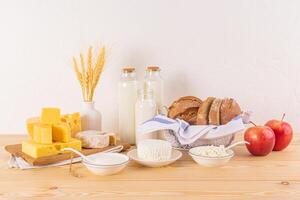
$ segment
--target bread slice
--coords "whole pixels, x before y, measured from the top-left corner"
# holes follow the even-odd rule
[[[222,125],[227,123],[237,116],[241,114],[241,110],[239,105],[234,99],[230,98],[226,98],[222,100],[221,108],[220,109],[220,122]]]
[[[222,103],[222,99],[215,99],[212,104],[210,108],[209,114],[208,119],[209,117],[209,124],[212,125],[220,125],[220,108]]]
[[[209,112],[212,104],[215,99],[214,97],[208,97],[202,104],[199,108],[197,115],[197,119],[196,124],[199,125],[207,125],[209,121],[208,118]]]
[[[202,102],[199,98],[192,96],[187,96],[179,98],[177,101],[176,101],[172,103],[173,104],[169,107],[168,116],[169,117],[174,119],[176,118],[180,115],[185,115],[189,113],[188,109],[189,110],[191,110],[193,108],[198,110],[199,106],[203,103]],[[195,115],[196,117],[196,114]]]

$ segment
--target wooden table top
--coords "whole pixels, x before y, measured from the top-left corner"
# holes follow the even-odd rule
[[[9,156],[3,149],[4,145],[20,142],[26,136],[0,136],[0,144],[2,147],[0,150],[0,199],[105,199],[123,200],[128,199],[141,199],[145,200],[152,199],[158,200],[163,199],[170,199],[174,200],[179,199],[247,199],[300,199],[300,137],[297,137],[288,148],[281,152],[273,152],[266,157],[251,157],[244,146],[239,146],[234,149],[236,156],[225,166],[221,168],[208,168],[200,167],[185,153],[181,160],[169,166],[161,168],[147,168],[139,165],[131,161],[128,167],[121,173],[116,175],[103,177],[93,175],[80,163],[74,165],[74,173],[70,174],[68,166],[28,170],[12,169],[8,169],[7,164]]]

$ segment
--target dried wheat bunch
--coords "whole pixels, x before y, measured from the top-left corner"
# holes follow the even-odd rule
[[[81,69],[79,69],[77,62],[75,57],[73,57],[73,67],[76,75],[81,87],[82,92],[83,100],[89,102],[93,101],[94,93],[95,89],[97,86],[101,75],[103,71],[106,59],[106,51],[105,47],[102,47],[98,54],[97,59],[96,57],[96,61],[93,65],[93,54],[92,47],[89,47],[88,53],[86,61],[83,54],[80,54],[80,57]]]

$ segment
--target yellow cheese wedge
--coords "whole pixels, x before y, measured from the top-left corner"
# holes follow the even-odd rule
[[[69,142],[63,143],[65,142],[55,142],[54,144],[57,150],[61,151],[63,148],[67,148],[67,147],[76,149],[77,150],[81,151],[82,145],[81,146],[81,141],[77,139],[73,138],[71,138]]]
[[[58,108],[43,108],[42,110],[41,121],[42,123],[49,124],[54,124],[59,122],[61,117],[60,114],[60,109]]]
[[[39,144],[35,143],[32,141],[23,141],[22,144],[22,152],[34,158],[39,158],[41,157],[54,155],[58,154],[58,150],[56,149],[55,145],[51,144]]]
[[[60,122],[56,124],[53,124],[52,129],[52,133],[53,141],[58,142],[69,142],[71,138],[71,130],[70,126],[66,123],[62,122]]]
[[[30,138],[31,139],[33,140],[33,135],[34,125],[39,123],[40,122],[40,118],[38,117],[33,117],[26,120],[27,131]]]
[[[71,134],[74,138],[76,134],[77,133],[81,131],[81,122],[80,113],[78,112],[76,113],[70,114],[66,114],[62,116],[61,121],[66,123],[70,126],[71,130]]]
[[[38,124],[34,124],[33,129],[33,137],[32,137],[34,142],[36,143],[43,144],[52,144],[52,129],[51,125],[46,124],[42,124],[40,123]]]

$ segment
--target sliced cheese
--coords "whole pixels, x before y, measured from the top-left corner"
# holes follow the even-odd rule
[[[34,158],[39,158],[41,157],[54,155],[58,154],[58,150],[56,148],[53,144],[39,144],[35,143],[32,141],[23,141],[22,144],[22,152]]]
[[[49,124],[54,124],[60,122],[61,117],[60,113],[60,109],[58,108],[43,108],[42,110],[41,121],[42,123]]]
[[[52,144],[52,129],[51,125],[39,123],[40,124],[34,124],[33,129],[33,134],[32,138],[35,143],[44,144]]]
[[[71,129],[68,124],[63,122],[60,122],[56,124],[53,124],[52,129],[52,133],[53,141],[58,142],[69,142],[71,138]]]

